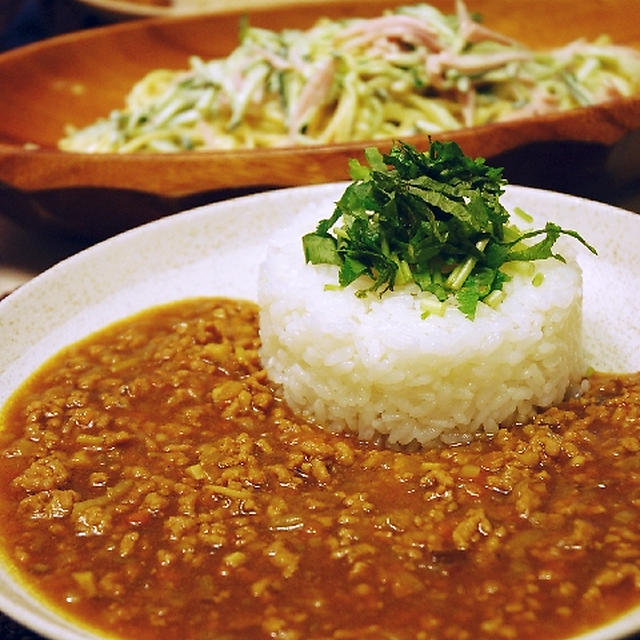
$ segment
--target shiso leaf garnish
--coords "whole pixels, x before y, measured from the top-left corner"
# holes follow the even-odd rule
[[[523,232],[509,222],[509,213],[499,201],[507,181],[503,178],[502,169],[488,166],[483,158],[472,159],[464,154],[457,143],[432,141],[426,153],[400,140],[384,155],[374,146],[365,150],[366,165],[352,158],[349,164],[352,181],[340,198],[331,217],[320,221],[315,231],[302,237],[305,260],[313,264],[332,264],[338,266],[338,282],[341,287],[347,286],[362,276],[367,276],[370,285],[355,292],[360,297],[374,292],[381,295],[397,286],[413,282],[423,291],[432,293],[440,302],[454,299],[461,312],[473,320],[479,301],[495,306],[504,283],[511,278],[503,268],[507,263],[527,262],[549,258],[565,259],[552,248],[561,234],[573,237],[595,254],[596,250],[577,233],[550,222],[542,229]]]

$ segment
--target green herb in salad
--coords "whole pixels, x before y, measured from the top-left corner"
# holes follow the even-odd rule
[[[337,203],[332,216],[319,222],[315,231],[302,237],[306,262],[338,265],[338,284],[344,288],[363,275],[368,277],[371,285],[356,292],[360,297],[374,291],[381,295],[397,286],[415,282],[422,291],[432,293],[440,303],[454,297],[459,309],[472,320],[480,300],[494,307],[499,303],[504,282],[511,278],[504,266],[516,262],[526,263],[551,257],[563,261],[562,255],[553,252],[553,246],[561,234],[572,236],[594,253],[595,249],[576,232],[549,222],[541,229],[523,232],[509,222],[509,214],[500,201],[506,182],[501,169],[488,166],[483,158],[473,159],[465,155],[455,142],[432,141],[428,151],[423,153],[407,143],[396,142],[388,154],[382,154],[374,146],[365,150],[368,167],[355,160],[350,161],[350,172],[353,180]]]

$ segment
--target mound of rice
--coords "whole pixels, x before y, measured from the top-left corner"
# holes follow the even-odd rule
[[[406,444],[416,440],[424,445],[440,438],[446,442],[463,441],[479,430],[495,432],[500,424],[530,416],[536,407],[545,407],[562,400],[569,387],[578,384],[584,372],[581,344],[582,277],[578,265],[550,259],[536,262],[536,271],[545,275],[541,286],[533,286],[530,276],[518,275],[505,286],[506,298],[496,310],[480,303],[475,320],[471,321],[454,307],[448,307],[444,315],[421,318],[420,293],[415,286],[358,299],[353,293],[364,285],[359,281],[345,289],[327,290],[324,285],[337,282],[336,266],[305,264],[299,236],[283,246],[271,248],[261,268],[259,282],[260,326],[263,364],[273,381],[281,384],[286,402],[298,413],[334,431],[352,430],[365,440],[385,433],[390,443]]]

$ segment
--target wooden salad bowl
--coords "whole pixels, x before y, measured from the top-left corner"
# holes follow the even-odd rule
[[[58,151],[56,145],[68,123],[81,127],[121,106],[126,92],[148,71],[158,68],[187,69],[189,55],[197,54],[206,59],[227,55],[236,45],[240,17],[248,13],[252,25],[275,29],[308,27],[322,16],[376,16],[386,7],[407,2],[352,0],[348,2],[261,7],[256,9],[228,9],[197,16],[166,17],[137,20],[61,36],[0,54],[0,212],[26,223],[91,238],[105,237],[167,214],[248,191],[347,179],[348,158],[362,157],[363,142],[319,146],[255,150],[138,154],[83,154]],[[562,190],[611,183],[601,179],[608,167],[608,152],[640,126],[640,96],[556,114],[454,131],[433,137],[456,140],[468,154],[501,162],[510,181]],[[614,42],[640,47],[640,31],[633,16],[640,15],[640,0],[603,0],[591,3],[576,3],[572,0],[533,0],[526,3],[507,3],[502,0],[467,0],[469,10],[482,14],[487,25],[537,49],[560,45],[579,37],[593,38],[606,32]],[[429,146],[427,137],[405,139],[421,148]],[[434,0],[445,11],[454,12],[453,1]],[[383,150],[389,148],[391,140],[374,143]]]

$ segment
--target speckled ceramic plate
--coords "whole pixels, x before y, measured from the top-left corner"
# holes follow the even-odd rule
[[[290,222],[301,209],[312,202],[318,205],[318,218],[327,217],[345,185],[333,184],[269,192],[215,204],[157,221],[112,238],[62,262],[20,288],[0,304],[0,405],[22,381],[58,349],[114,321],[152,305],[192,296],[219,295],[255,299],[257,268],[268,240]],[[640,281],[640,253],[636,248],[640,232],[640,217],[629,212],[574,197],[519,187],[509,187],[503,203],[509,208],[519,206],[540,220],[547,219],[577,230],[600,251],[598,258],[579,247],[575,250],[584,274],[584,313],[586,348],[589,361],[594,368],[606,371],[640,371],[640,295],[635,285]],[[100,637],[75,625],[28,594],[8,569],[0,571],[0,609],[24,625],[54,640],[94,640]],[[640,631],[640,607],[612,623],[583,636],[581,640],[613,640]]]

